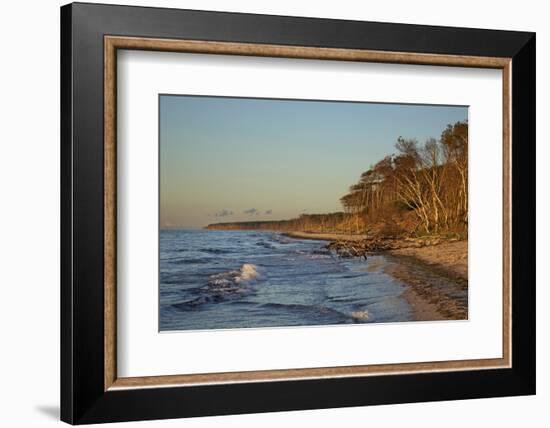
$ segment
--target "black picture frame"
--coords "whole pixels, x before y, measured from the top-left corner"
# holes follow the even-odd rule
[[[61,420],[73,424],[78,424],[339,407],[535,394],[535,123],[535,33],[291,17],[77,3],[61,7]],[[512,58],[512,311],[512,368],[443,372],[227,384],[104,391],[104,256],[103,112],[104,35],[109,35],[358,49],[437,54],[502,57]]]

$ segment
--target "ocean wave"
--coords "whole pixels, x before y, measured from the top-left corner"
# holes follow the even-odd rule
[[[244,263],[239,270],[234,270],[223,272],[216,274],[210,276],[208,283],[211,286],[224,288],[250,281],[256,279],[260,277],[257,266],[249,263]]]
[[[189,264],[201,264],[210,263],[210,259],[204,258],[181,258],[179,259],[175,259],[171,261],[170,262],[170,263],[178,265]]]
[[[369,321],[371,317],[370,313],[366,310],[358,310],[348,313],[325,306],[321,305],[288,304],[278,303],[267,303],[262,305],[263,308],[270,309],[278,311],[281,310],[293,312],[307,313],[311,316],[319,317],[323,318],[328,317],[339,319],[344,322],[349,322],[360,323]]]
[[[212,248],[201,248],[200,251],[212,254],[222,254],[231,253],[232,251],[228,249]]]
[[[311,254],[317,254],[328,255],[332,255],[332,253],[329,249],[322,247],[324,248],[313,249],[311,252]]]
[[[253,264],[246,263],[244,264],[243,264],[240,270],[240,275],[235,279],[239,282],[242,281],[246,281],[260,277],[257,266]]]
[[[171,306],[177,309],[184,311],[189,311],[198,309],[201,306],[208,303],[216,303],[225,300],[218,296],[214,295],[210,296],[205,294],[204,296],[200,296],[194,299],[172,304]]]
[[[310,316],[315,317],[331,317],[337,319],[344,320],[350,317],[344,313],[332,308],[326,306],[320,305],[315,305],[295,304],[291,303],[287,304],[270,302],[272,303],[266,303],[262,305],[263,308],[277,311],[294,312],[304,313]]]
[[[308,255],[307,253],[307,257],[311,259],[322,259],[333,258],[332,254],[329,250],[325,249],[315,249],[317,250],[312,250]]]
[[[259,268],[255,264],[245,263],[237,270],[233,270],[214,274],[209,277],[208,282],[205,286],[194,290],[195,293],[200,295],[193,299],[171,305],[179,310],[193,310],[207,303],[216,303],[240,298],[248,294],[251,290],[249,286],[251,282],[260,278]]]
[[[255,243],[256,246],[260,246],[267,249],[274,249],[275,247],[271,244],[268,242],[262,240]]]
[[[279,234],[274,234],[269,238],[274,241],[280,244],[288,244],[292,242],[291,240],[283,235]]]

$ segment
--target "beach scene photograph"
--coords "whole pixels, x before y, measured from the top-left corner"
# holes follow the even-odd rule
[[[161,332],[208,330],[345,325],[400,322],[468,320],[468,106],[459,106],[315,100],[278,99],[161,94],[159,98],[159,328]]]

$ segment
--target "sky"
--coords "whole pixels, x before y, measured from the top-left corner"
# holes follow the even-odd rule
[[[367,169],[385,156],[396,152],[395,144],[398,137],[416,138],[420,143],[431,137],[439,138],[446,125],[467,119],[468,109],[463,106],[440,106],[346,102],[288,100],[172,95],[160,95],[160,228],[199,228],[219,222],[274,220],[293,218],[303,213],[328,213],[342,210],[339,200]]]

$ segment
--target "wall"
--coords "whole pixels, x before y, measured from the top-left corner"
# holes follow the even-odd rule
[[[3,3],[1,18],[2,61],[0,87],[2,129],[0,165],[1,200],[0,217],[0,315],[2,330],[0,361],[2,408],[2,425],[11,427],[24,426],[33,427],[52,426],[58,423],[59,343],[59,237],[59,6],[63,3],[56,0],[28,1]],[[549,135],[542,119],[548,117],[549,75],[550,30],[543,2],[534,0],[487,2],[464,0],[460,2],[418,1],[355,2],[351,0],[298,2],[290,0],[258,2],[240,0],[166,1],[125,1],[132,4],[379,21],[537,31],[538,81],[538,223],[538,396],[532,397],[508,398],[284,413],[152,422],[146,426],[226,427],[327,426],[359,426],[456,427],[492,425],[501,427],[540,426],[550,418],[544,406],[550,403],[550,370],[548,366],[550,317],[545,304],[550,294],[546,286],[550,279],[547,261],[550,255],[545,242],[549,237],[549,225],[541,220],[550,215],[548,194],[545,188],[550,182],[550,168],[543,169],[542,161],[550,158]]]

